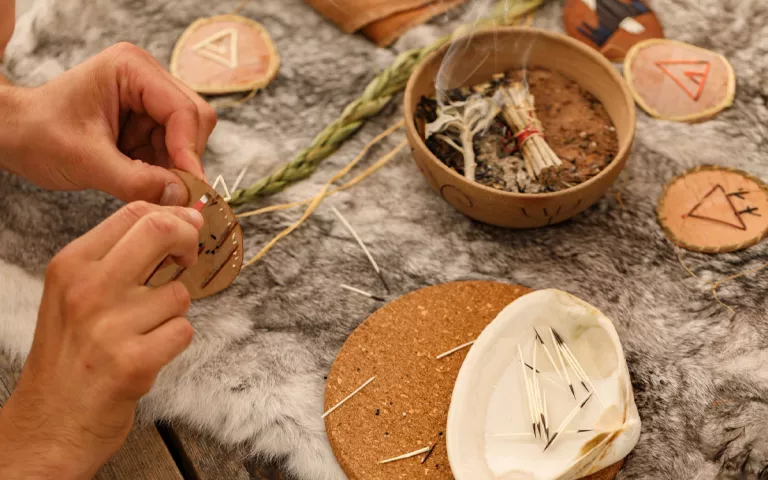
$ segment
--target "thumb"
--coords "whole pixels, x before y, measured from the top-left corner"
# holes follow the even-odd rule
[[[107,166],[93,181],[93,187],[127,202],[137,201],[141,200],[165,206],[180,205],[187,205],[189,198],[189,193],[187,188],[180,178],[165,168],[148,164],[140,160],[132,160],[124,155],[113,146],[110,152],[102,157],[102,165]]]

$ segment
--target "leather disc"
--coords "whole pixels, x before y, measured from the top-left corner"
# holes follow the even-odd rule
[[[643,0],[566,0],[563,12],[565,29],[569,35],[596,49],[602,53],[610,60],[618,62],[622,61],[633,45],[642,41],[655,38],[664,38],[663,29],[656,15]]]
[[[170,65],[170,72],[197,92],[204,94],[223,94],[249,91],[267,86],[279,72],[280,58],[270,36],[261,24],[238,15],[222,15],[198,20],[187,28],[177,43],[172,54]]]
[[[667,120],[689,122],[702,121],[713,117],[724,109],[731,106],[735,96],[736,80],[733,68],[725,57],[714,52],[681,42],[670,40],[648,40],[634,46],[625,59],[624,72],[629,88],[638,104],[648,113],[655,117]]]
[[[744,172],[722,167],[706,166],[695,168],[672,180],[667,186],[660,200],[657,210],[659,221],[668,237],[676,244],[689,250],[710,253],[732,252],[755,245],[768,234],[768,186],[760,180]]]
[[[189,190],[189,206],[200,211],[205,221],[199,236],[198,261],[194,266],[186,269],[171,262],[164,262],[149,279],[148,286],[158,286],[174,280],[179,280],[186,286],[193,300],[207,297],[228,288],[239,274],[243,260],[243,232],[227,202],[205,182],[186,172],[173,170],[183,181]]]

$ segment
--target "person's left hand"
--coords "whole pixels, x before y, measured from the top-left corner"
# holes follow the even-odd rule
[[[188,192],[181,179],[166,169],[172,167],[186,171],[205,179],[200,159],[216,121],[216,113],[204,100],[170,74],[148,53],[133,45],[121,42],[41,87],[30,89],[12,88],[16,135],[11,150],[11,163],[8,168],[42,187],[54,190],[98,189],[126,201],[142,200],[165,205],[182,205],[188,201]]]

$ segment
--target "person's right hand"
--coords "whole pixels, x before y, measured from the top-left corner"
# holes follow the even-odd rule
[[[193,328],[184,317],[191,303],[188,291],[179,281],[154,288],[144,285],[156,266],[169,255],[179,264],[190,267],[197,259],[199,230],[203,224],[203,217],[193,209],[177,207],[161,207],[139,202],[129,204],[92,230],[63,249],[49,264],[33,345],[16,389],[5,407],[0,412],[0,478],[7,480],[27,478],[89,479],[124,441],[132,426],[137,401],[151,388],[160,369],[184,350],[192,340]]]

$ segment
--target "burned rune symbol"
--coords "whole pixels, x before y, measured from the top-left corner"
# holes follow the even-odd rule
[[[704,196],[685,216],[686,217],[710,221],[726,225],[741,230],[748,230],[741,216],[747,214],[759,217],[758,208],[748,206],[743,210],[739,211],[732,202],[731,197],[735,197],[744,200],[744,196],[750,192],[740,189],[737,192],[727,193],[722,185],[716,184],[711,191]],[[727,209],[722,208],[723,205],[728,205]]]
[[[761,215],[757,213],[758,208],[754,207],[748,207],[742,211],[736,212],[740,215],[745,214],[751,214],[751,215],[760,217]]]

